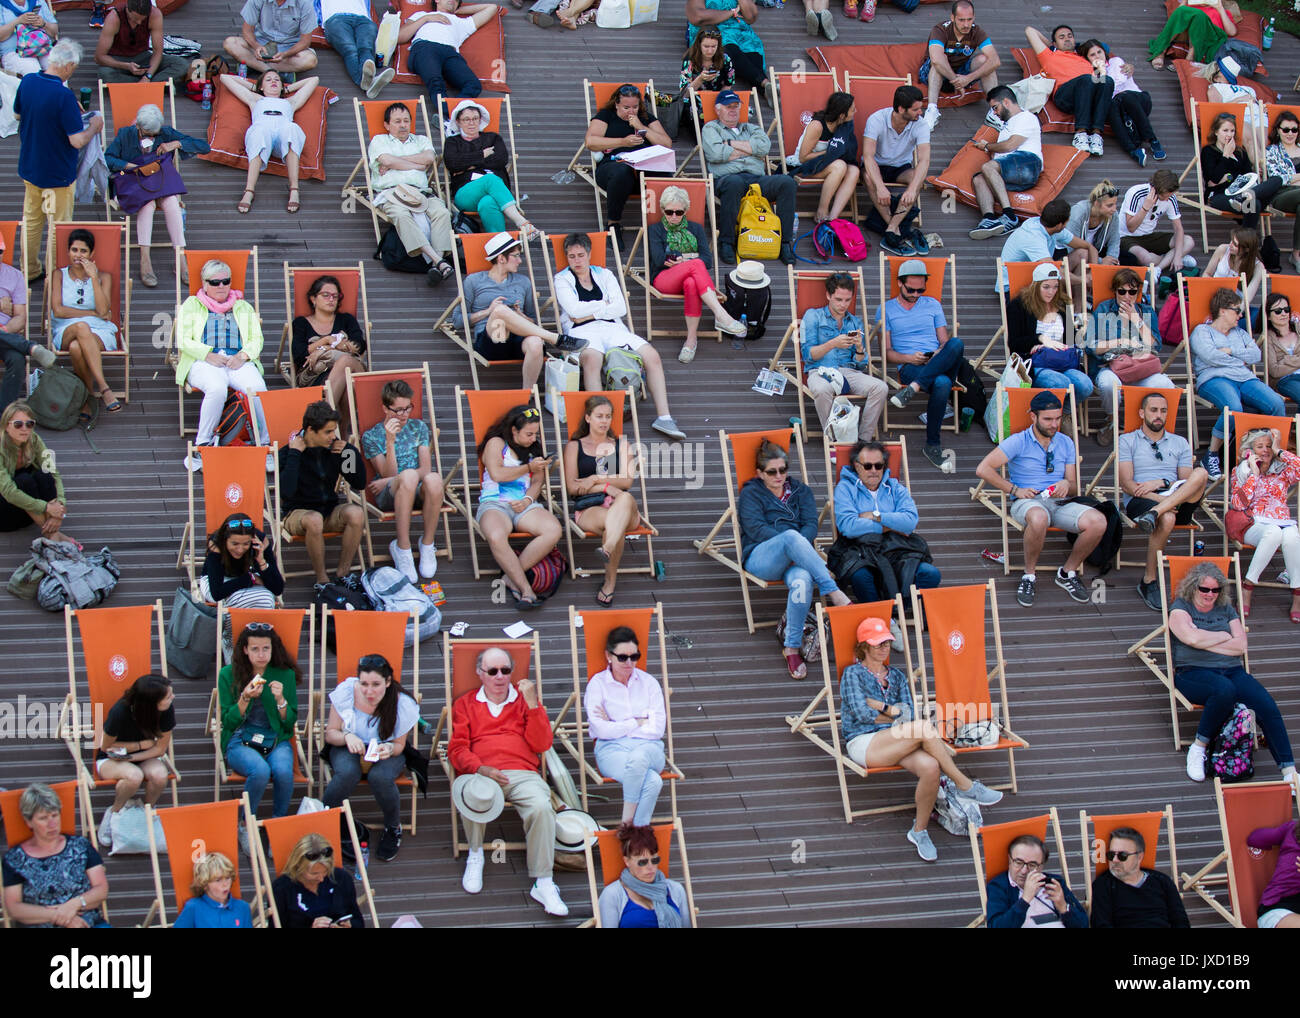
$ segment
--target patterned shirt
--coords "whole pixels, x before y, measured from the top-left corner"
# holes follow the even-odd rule
[[[44,906],[56,906],[90,891],[91,885],[88,870],[103,865],[102,857],[85,837],[71,835],[66,837],[64,848],[55,855],[44,858],[31,858],[19,844],[3,855],[3,883],[5,887],[21,885],[23,903]],[[89,909],[79,914],[92,927],[101,919],[97,909]],[[52,927],[54,923],[40,923],[33,926]]]
[[[840,687],[842,736],[846,743],[857,736],[876,732],[889,728],[891,724],[878,721],[879,712],[867,704],[868,699],[891,705],[898,704],[903,709],[898,720],[907,721],[913,718],[913,705],[904,673],[898,667],[890,667],[885,678],[880,679],[861,664],[853,664],[844,669]]]
[[[204,342],[217,353],[233,356],[241,351],[243,343],[233,312],[221,313],[211,312],[208,317],[204,330]]]
[[[419,448],[430,446],[430,431],[426,421],[413,418],[408,420],[404,426],[394,438],[394,451],[398,472],[419,468]],[[385,455],[387,446],[384,422],[380,421],[365,432],[361,442],[363,455],[368,460]]]

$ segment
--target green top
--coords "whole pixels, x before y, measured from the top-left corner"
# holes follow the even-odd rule
[[[259,699],[265,711],[272,731],[281,739],[293,739],[297,713],[296,687],[292,670],[268,666],[264,673],[266,684]],[[237,688],[232,666],[228,665],[220,670],[217,685],[221,715],[222,732],[221,743],[223,753],[233,734],[246,720],[240,711],[238,703],[243,686]],[[278,680],[283,684],[284,697],[288,705],[282,716],[276,706],[276,702],[270,688],[271,682]]]
[[[12,474],[20,467],[15,456],[5,453],[4,443],[0,442],[0,499],[26,512],[42,513],[46,510],[47,502],[24,493],[16,485]],[[32,463],[37,469],[54,477],[58,500],[67,505],[62,479],[56,469],[54,452],[47,448],[39,436],[34,431],[28,441]]]

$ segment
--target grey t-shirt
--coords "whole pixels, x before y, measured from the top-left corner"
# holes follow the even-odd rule
[[[505,298],[505,304],[517,306],[521,313],[532,320],[536,320],[536,311],[530,284],[527,275],[516,273],[509,274],[504,281],[498,284],[486,270],[469,274],[464,281],[465,302],[470,313],[476,313],[487,309],[498,296]],[[463,327],[464,321],[461,308],[458,304],[453,314],[453,321],[457,328]]]
[[[1182,468],[1192,469],[1193,463],[1193,453],[1187,440],[1179,435],[1165,431],[1158,442],[1153,443],[1140,427],[1121,436],[1118,445],[1120,463],[1129,462],[1133,464],[1133,481],[1139,484],[1157,480],[1172,482],[1178,480],[1178,471]]]
[[[287,48],[297,42],[300,37],[316,28],[318,21],[312,0],[290,0],[281,7],[273,0],[246,0],[240,12],[241,21],[253,26],[255,38],[260,42],[275,42],[279,47]]]
[[[896,132],[892,125],[892,108],[884,108],[871,114],[865,123],[863,135],[865,139],[873,139],[876,144],[875,161],[882,166],[901,167],[911,164],[916,145],[930,142],[930,129],[923,119],[906,124],[902,132]]]
[[[1171,632],[1171,643],[1174,667],[1201,667],[1219,669],[1235,668],[1241,665],[1241,658],[1191,647],[1183,643]],[[1176,598],[1170,607],[1170,611],[1179,610],[1187,612],[1198,629],[1214,632],[1230,632],[1232,622],[1239,618],[1236,609],[1229,603],[1218,605],[1206,613],[1198,612],[1192,604],[1181,598]]]

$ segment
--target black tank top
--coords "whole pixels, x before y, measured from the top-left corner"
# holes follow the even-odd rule
[[[614,438],[614,451],[610,456],[592,457],[584,449],[580,440],[578,444],[577,465],[577,474],[579,478],[597,475],[617,475],[620,471],[620,442]]]

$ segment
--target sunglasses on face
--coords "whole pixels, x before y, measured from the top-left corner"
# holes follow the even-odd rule
[[[484,674],[493,677],[500,675],[508,675],[512,674],[513,668],[513,664],[509,664],[501,666],[494,666],[481,669]]]
[[[1240,306],[1225,308],[1224,311],[1229,312],[1235,314],[1239,316],[1242,314],[1242,308]]]
[[[663,212],[665,216],[675,218],[684,216],[686,214],[686,210],[682,209],[669,209],[665,208]]]
[[[644,867],[652,864],[656,866],[660,864],[661,858],[658,854],[654,856],[632,860],[632,865],[636,867]]]
[[[766,475],[771,476],[785,476],[788,472],[788,466],[781,466],[781,467],[766,469],[762,472]]]
[[[210,278],[204,281],[206,284],[216,287],[229,286],[232,280],[229,276],[224,278]]]
[[[309,851],[304,853],[304,859],[310,862],[315,862],[332,858],[333,854],[333,849],[328,847],[323,849]]]
[[[227,526],[231,532],[237,532],[246,531],[251,533],[254,529],[252,520],[248,518],[231,521]]]
[[[639,660],[641,655],[639,651],[629,654],[622,654],[610,652],[610,656],[621,663],[635,662]]]
[[[914,288],[904,284],[905,285],[900,285],[901,292],[909,296],[918,296],[924,293],[925,286]]]
[[[1202,593],[1209,594],[1217,594],[1222,589],[1218,586],[1214,586],[1210,587],[1198,585],[1197,590]]]
[[[1117,851],[1107,851],[1106,856],[1107,860],[1125,862],[1130,858],[1139,855],[1135,852]]]
[[[272,633],[274,628],[270,623],[262,622],[250,622],[245,627],[245,631],[252,633]]]
[[[1300,126],[1289,125],[1287,126],[1279,126],[1277,129],[1279,133],[1295,133],[1300,132]]]
[[[858,468],[867,471],[883,471],[885,468],[885,463],[882,461],[859,461],[855,464]]]
[[[11,425],[19,429],[28,430],[34,429],[36,421],[28,419],[29,420],[15,420],[11,421]]]
[[[1117,295],[1121,295],[1125,294],[1134,295],[1140,293],[1140,288],[1136,287],[1118,287],[1114,290]]]
[[[1277,306],[1270,310],[1270,313],[1277,314],[1290,314],[1291,310],[1290,306]]]

